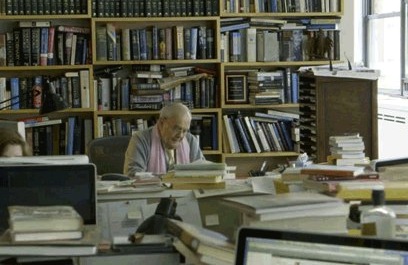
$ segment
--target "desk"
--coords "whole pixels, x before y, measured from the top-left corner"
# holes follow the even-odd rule
[[[184,221],[198,226],[202,226],[198,202],[191,190],[172,190],[170,189],[159,192],[127,193],[108,193],[98,194],[97,198],[98,204],[98,225],[101,231],[101,238],[110,241],[115,237],[120,236],[126,236],[135,232],[136,228],[147,218],[153,215],[160,198],[172,197],[176,198],[177,204],[177,213]]]

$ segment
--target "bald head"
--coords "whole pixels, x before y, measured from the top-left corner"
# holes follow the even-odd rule
[[[159,118],[182,118],[186,117],[190,120],[192,119],[191,112],[189,108],[185,105],[181,103],[177,102],[170,105],[167,105],[161,109]]]
[[[187,133],[189,129],[192,117],[190,111],[184,104],[180,103],[174,103],[174,104],[166,106],[162,108],[158,122],[158,129],[161,140],[165,148],[170,149],[176,149],[179,145]]]

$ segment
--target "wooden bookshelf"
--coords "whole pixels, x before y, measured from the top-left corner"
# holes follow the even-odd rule
[[[268,62],[226,61],[221,59],[222,42],[220,29],[223,19],[232,18],[263,18],[289,20],[294,20],[318,18],[331,19],[340,19],[344,11],[344,0],[336,0],[336,9],[320,7],[320,11],[288,12],[292,10],[273,12],[251,10],[244,12],[227,12],[225,8],[230,4],[240,2],[227,0],[211,1],[206,1],[201,13],[183,14],[178,15],[154,13],[155,5],[162,6],[162,11],[166,10],[164,4],[171,4],[170,11],[182,2],[169,0],[141,2],[154,5],[147,7],[152,13],[136,13],[123,13],[121,9],[125,10],[124,6],[119,6],[119,12],[110,12],[114,7],[101,0],[76,0],[72,2],[83,8],[79,13],[64,14],[63,8],[59,10],[61,14],[53,14],[46,12],[42,15],[25,14],[9,15],[7,6],[0,7],[0,33],[12,32],[17,27],[19,21],[50,21],[52,25],[63,25],[90,28],[90,56],[84,64],[64,65],[22,66],[0,65],[0,77],[29,77],[39,75],[49,76],[53,78],[63,75],[67,72],[89,70],[90,108],[76,108],[49,114],[50,118],[65,118],[76,116],[92,120],[94,137],[101,136],[100,120],[116,118],[127,120],[140,118],[145,119],[158,115],[158,110],[131,110],[127,109],[109,110],[99,110],[97,106],[98,100],[97,72],[107,68],[123,66],[119,73],[120,78],[128,77],[133,67],[138,66],[161,65],[165,67],[188,66],[202,67],[215,71],[215,105],[208,107],[194,106],[192,114],[199,115],[209,114],[217,116],[217,148],[213,150],[204,150],[204,154],[211,160],[226,162],[231,165],[237,165],[238,177],[246,177],[248,170],[257,168],[257,163],[261,164],[265,159],[272,168],[298,155],[298,149],[282,152],[242,153],[232,154],[223,148],[224,143],[222,115],[239,111],[248,113],[265,112],[270,108],[295,110],[299,107],[297,103],[286,102],[278,105],[255,105],[247,103],[241,104],[227,104],[225,76],[231,72],[246,70],[260,70],[271,71],[279,69],[290,69],[294,71],[302,66],[314,66],[328,63],[325,59],[318,60],[284,61]],[[163,28],[177,26],[188,28],[204,26],[213,29],[213,53],[211,58],[181,59],[171,59],[125,60],[121,58],[110,60],[98,60],[97,51],[100,45],[97,41],[97,28],[112,23],[119,36],[123,29],[142,29],[152,27]],[[0,118],[11,119],[20,119],[38,116],[38,110],[32,109],[0,111]],[[194,5],[191,10],[196,10],[200,1],[192,0],[184,3]],[[123,3],[129,6],[140,1],[111,1]],[[211,8],[205,8],[205,5],[211,5]],[[304,3],[308,1],[294,1]]]

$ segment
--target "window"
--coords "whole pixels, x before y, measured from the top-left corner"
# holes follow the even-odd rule
[[[401,82],[404,72],[405,58],[401,55],[405,52],[400,48],[403,48],[404,39],[400,36],[405,36],[400,29],[405,29],[404,22],[404,16],[405,12],[401,9],[403,0],[365,0],[365,27],[366,31],[365,46],[365,64],[367,67],[380,70],[381,74],[378,83],[379,92],[382,93],[396,95],[402,95],[402,89]]]

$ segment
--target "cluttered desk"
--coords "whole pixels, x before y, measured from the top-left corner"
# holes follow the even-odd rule
[[[186,256],[189,250],[176,240],[176,236],[150,235],[151,231],[136,244],[129,240],[129,236],[141,229],[139,234],[143,234],[156,224],[161,230],[165,226],[163,222],[168,219],[181,219],[185,224],[198,228],[208,229],[224,237],[223,241],[236,240],[238,228],[243,225],[271,229],[283,226],[289,230],[294,229],[312,232],[323,227],[324,222],[318,221],[329,218],[335,226],[326,226],[326,233],[347,234],[347,225],[348,211],[341,199],[334,196],[316,196],[308,190],[304,195],[301,191],[279,194],[276,184],[281,182],[281,175],[267,172],[266,176],[259,176],[246,179],[224,178],[223,189],[172,189],[168,186],[163,186],[160,181],[139,186],[133,181],[101,181],[96,175],[94,164],[83,163],[78,165],[22,164],[0,165],[0,195],[3,199],[0,204],[1,210],[0,228],[4,231],[8,229],[8,205],[21,205],[44,206],[69,204],[80,214],[86,227],[82,232],[94,239],[83,244],[78,241],[73,249],[72,243],[65,245],[64,241],[35,243],[23,242],[28,248],[19,248],[23,243],[12,242],[3,235],[0,246],[0,254],[6,256],[33,256],[34,251],[36,256],[76,256],[76,263],[89,265],[96,264],[111,264],[119,261],[123,264],[131,264],[137,254],[138,261],[147,262],[157,261],[157,264],[180,264],[179,252]],[[229,244],[222,255],[230,265],[233,261],[234,253]],[[186,174],[183,169],[161,180]],[[171,201],[171,207],[164,206],[160,203]],[[377,163],[378,168],[383,168],[387,164]],[[304,202],[308,195],[312,196],[309,202]],[[200,259],[207,255],[199,254]],[[190,255],[190,259],[194,259],[195,255]],[[90,226],[97,230],[89,230]],[[153,229],[152,235],[158,231]],[[274,214],[278,210],[279,206],[279,214]]]

